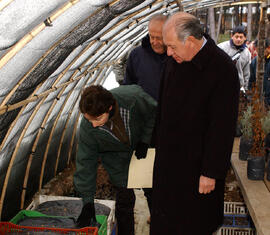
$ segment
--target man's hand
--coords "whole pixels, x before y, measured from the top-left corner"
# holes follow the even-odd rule
[[[199,193],[204,194],[205,194],[209,193],[215,189],[215,186],[216,180],[212,178],[206,177],[202,175],[201,174],[199,181]]]
[[[96,219],[95,214],[95,210],[94,203],[88,203],[83,206],[81,213],[78,218],[76,222],[77,227],[81,228],[82,227],[86,227],[95,222],[97,222]]]
[[[148,148],[149,146],[148,144],[141,142],[139,142],[136,147],[135,153],[135,157],[136,155],[137,159],[141,159],[146,157]]]

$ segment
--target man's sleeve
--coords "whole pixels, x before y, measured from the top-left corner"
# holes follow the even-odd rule
[[[217,44],[218,47],[222,49],[222,50],[226,52],[224,48],[225,43],[224,45],[224,43],[221,43]]]
[[[256,82],[256,56],[252,61],[250,65],[250,76],[248,84],[248,89],[251,90],[254,86]]]
[[[269,106],[269,102],[268,100],[270,97],[270,64],[269,61],[265,69],[265,76],[264,87],[265,85],[264,90],[265,94],[264,95],[267,99],[267,103]]]
[[[246,52],[248,52],[247,54],[246,63],[244,67],[243,68],[244,87],[246,91],[247,90],[249,82],[250,74],[250,67],[251,59],[251,55],[249,51]]]
[[[236,68],[231,66],[224,74],[230,74],[230,78],[223,76],[219,80],[217,86],[210,98],[209,104],[207,109],[209,122],[204,139],[204,151],[201,174],[207,177],[218,179],[225,179],[228,168],[229,168],[236,126],[238,112],[239,94],[239,81]]]
[[[128,85],[137,84],[138,82],[138,81],[135,75],[136,74],[135,71],[136,67],[134,58],[135,56],[135,54],[133,50],[130,54],[130,56],[128,57],[126,69],[124,78],[123,85]]]
[[[78,150],[76,158],[76,170],[74,176],[74,186],[79,195],[83,200],[83,204],[94,201],[94,199],[96,188],[97,167],[98,165],[97,149],[97,145],[93,139],[89,135],[87,138],[83,130],[80,134],[79,141]]]
[[[141,139],[142,142],[149,144],[151,143],[152,134],[155,123],[156,114],[157,110],[157,102],[149,95],[142,90],[142,88],[138,87],[139,93],[138,91],[139,95],[137,100],[138,104],[138,109],[139,107],[140,111],[144,118],[145,123]]]

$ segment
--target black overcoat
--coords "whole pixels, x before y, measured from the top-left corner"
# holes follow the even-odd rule
[[[213,232],[222,224],[223,216],[224,192],[224,184],[227,171],[229,167],[237,118],[239,94],[239,80],[237,70],[228,55],[216,46],[213,40],[206,36],[208,41],[191,61],[178,64],[170,57],[166,66],[161,88],[157,125],[157,143],[153,182],[153,205],[151,219],[151,235],[209,235]],[[202,175],[216,179],[216,186],[214,191],[205,195],[198,192],[200,175]]]

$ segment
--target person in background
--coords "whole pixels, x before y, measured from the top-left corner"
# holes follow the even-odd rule
[[[247,91],[248,87],[248,81],[250,76],[250,72],[251,54],[247,47],[245,43],[246,39],[246,32],[244,26],[237,26],[232,30],[231,39],[228,41],[223,42],[217,45],[226,52],[232,59],[236,65],[240,82],[240,86],[241,91],[245,93]]]
[[[264,51],[265,61],[263,87],[263,92],[265,99],[265,104],[268,108],[270,104],[270,61],[270,43],[269,39],[266,39],[265,42],[265,49]],[[252,90],[256,83],[256,75],[257,59],[257,55],[252,61],[250,67],[250,73],[249,84],[248,86],[249,90]],[[255,46],[257,47],[258,40],[255,41]]]
[[[257,40],[253,40],[255,41],[252,41],[247,45],[249,50],[251,54],[251,60],[253,60],[257,55]]]
[[[178,234],[189,235],[210,235],[216,231],[223,221],[223,214],[225,178],[230,165],[230,161],[237,118],[240,87],[237,69],[228,55],[216,45],[209,35],[204,34],[199,21],[195,16],[184,12],[179,12],[170,17],[164,25],[163,30],[163,39],[167,49],[167,53],[170,57],[167,62],[161,84],[160,98],[158,105],[156,128],[157,132],[156,139],[157,143],[153,179],[153,193],[150,235]]]
[[[144,146],[149,146],[155,121],[156,107],[156,101],[142,90],[142,88],[136,85],[122,86],[108,91],[101,86],[90,86],[83,91],[79,105],[80,110],[83,115],[80,126],[78,150],[76,158],[76,170],[74,174],[74,186],[76,191],[83,201],[83,208],[77,220],[77,227],[85,227],[96,221],[95,215],[94,198],[96,187],[96,181],[98,161],[100,159],[109,176],[112,183],[116,189],[116,207],[115,212],[118,228],[118,235],[134,235],[134,213],[135,197],[133,189],[127,189],[128,172],[131,156],[135,150],[135,155],[138,159],[145,158],[147,154],[147,148]]]
[[[144,91],[154,98],[157,101],[159,92],[160,82],[164,66],[167,57],[166,54],[166,48],[163,42],[162,33],[162,28],[167,16],[160,14],[157,15],[153,15],[150,20],[148,26],[148,30],[149,34],[142,40],[142,45],[132,50],[128,59],[127,64],[125,76],[123,84],[125,85],[136,84],[142,87]]]

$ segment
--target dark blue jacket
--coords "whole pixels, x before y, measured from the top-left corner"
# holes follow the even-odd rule
[[[267,99],[265,99],[268,105],[270,105],[270,62],[270,58],[266,58],[265,61],[264,74],[263,87],[264,97]],[[253,87],[256,82],[256,73],[257,59],[257,55],[252,61],[250,65],[250,71],[249,88],[250,89]]]
[[[136,84],[142,87],[144,91],[154,98],[156,101],[158,100],[159,88],[162,74],[165,62],[167,57],[166,53],[161,55],[154,52],[151,46],[148,34],[142,41],[142,45],[134,49],[130,54],[128,59],[126,71],[124,80],[123,85],[127,85]]]

